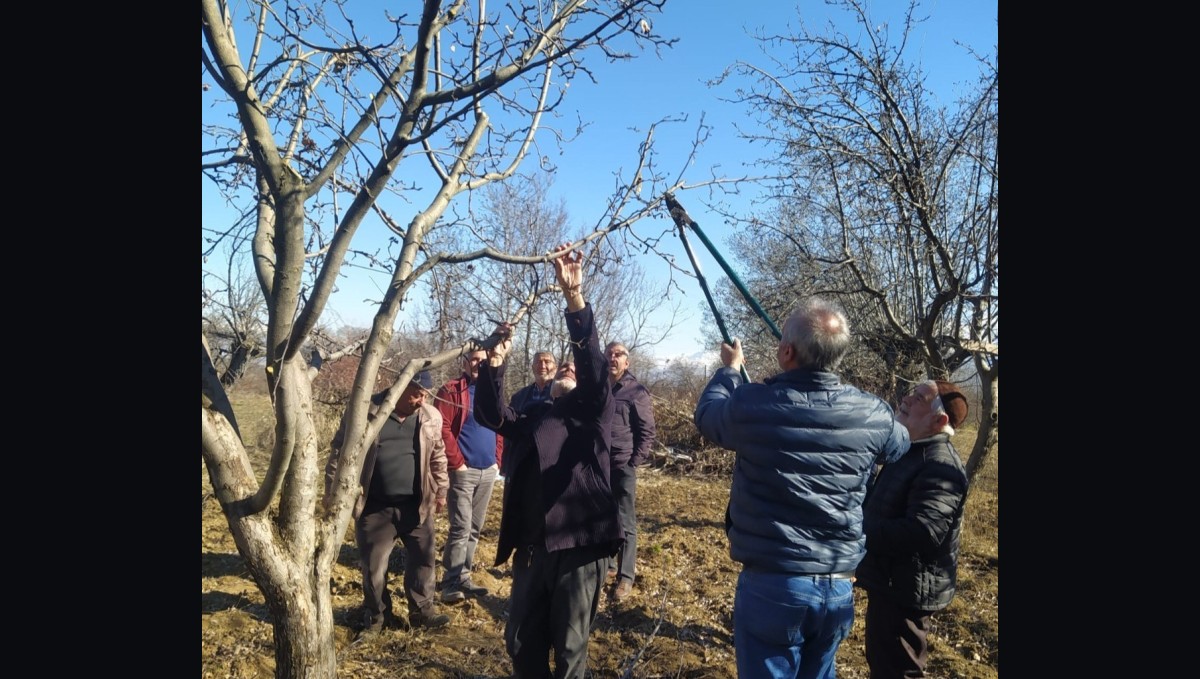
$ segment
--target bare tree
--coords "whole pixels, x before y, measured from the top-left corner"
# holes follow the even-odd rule
[[[265,300],[252,274],[245,273],[238,266],[240,259],[230,257],[227,276],[206,275],[203,291],[202,316],[203,333],[212,341],[213,359],[219,372],[219,379],[226,388],[231,387],[244,375],[252,360],[260,357],[265,353],[266,323]]]
[[[404,5],[420,12],[371,21],[353,13],[373,10],[343,2],[281,3],[202,0],[203,78],[224,98],[204,122],[203,172],[242,214],[212,239],[247,242],[267,312],[265,367],[275,415],[275,436],[269,467],[260,475],[251,465],[231,407],[202,335],[202,454],[212,485],[244,562],[264,596],[272,617],[277,677],[331,677],[337,674],[329,580],[349,519],[368,442],[376,436],[404,386],[418,370],[446,365],[465,351],[494,342],[469,338],[430,356],[410,358],[376,410],[369,402],[401,308],[419,280],[440,266],[492,259],[519,265],[546,264],[546,253],[507,254],[485,243],[470,251],[442,252],[426,247],[433,230],[463,228],[447,210],[456,197],[510,178],[529,155],[537,157],[538,133],[563,97],[570,79],[589,76],[581,57],[589,52],[613,61],[632,57],[624,46],[668,46],[672,42],[639,27],[647,14],[659,12],[666,0],[629,0],[496,3],[428,0]],[[322,444],[314,425],[312,379],[328,354],[311,340],[339,277],[351,261],[388,272],[390,279],[366,339],[341,425],[347,433],[330,493],[321,500]],[[658,206],[658,199],[639,203],[628,186],[616,193],[602,222],[578,246],[627,227]],[[351,247],[369,216],[392,231],[394,248]],[[407,221],[392,217],[407,197],[415,201]],[[416,175],[422,169],[433,190],[421,193]],[[651,186],[662,178],[638,174],[634,178]],[[562,131],[544,128],[558,140],[570,140]],[[642,148],[639,169],[651,151]]]
[[[541,295],[552,289],[546,271],[532,267],[516,269],[504,261],[484,259],[431,271],[436,297],[430,311],[444,347],[463,342],[473,329],[491,321],[512,317],[526,300],[533,300],[526,316],[528,320],[515,339],[512,354],[520,359],[512,363],[510,386],[516,389],[532,380],[529,364],[535,351],[551,351],[560,361],[569,355],[567,335],[562,330],[559,296],[551,295],[546,303],[540,303]],[[572,228],[565,201],[549,199],[554,177],[544,171],[486,187],[479,205],[472,207],[469,229],[439,231],[426,242],[427,246],[445,250],[467,249],[469,243],[484,243],[501,252],[548,252],[560,243],[580,240],[588,235],[585,229]],[[657,289],[647,278],[626,240],[609,235],[598,239],[586,250],[590,298],[601,302],[594,311],[599,334],[605,338],[626,337],[629,350],[647,349],[662,340],[676,323],[678,302],[672,303],[664,289]]]
[[[765,307],[781,321],[801,295],[822,294],[837,297],[849,311],[855,332],[870,353],[848,363],[849,377],[897,397],[923,377],[960,379],[963,368],[973,365],[983,387],[977,438],[966,467],[973,474],[997,440],[998,274],[998,86],[995,56],[974,55],[981,75],[953,107],[937,106],[925,84],[925,72],[905,61],[905,48],[918,20],[914,1],[899,26],[874,23],[861,0],[835,2],[854,18],[860,38],[832,29],[820,34],[801,28],[798,34],[760,36],[762,43],[778,48],[770,69],[739,61],[721,77],[744,76],[752,83],[737,92],[763,124],[762,131],[744,136],[777,147],[774,213],[749,219],[735,246],[750,265],[752,286],[761,291]],[[764,327],[727,293],[726,304],[743,329],[761,337]]]
[[[541,294],[552,289],[553,279],[546,270],[536,267],[515,268],[502,261],[485,259],[440,268],[430,273],[437,296],[428,310],[441,340],[448,345],[461,343],[475,328],[513,317],[521,306],[528,303],[526,322],[516,334],[512,355],[525,359],[513,361],[510,382],[519,386],[528,375],[528,364],[533,351],[545,349],[559,354],[567,348],[561,329],[561,308],[554,303],[539,303]],[[548,195],[554,176],[544,171],[486,187],[478,204],[473,206],[466,228],[453,231],[443,230],[431,235],[428,245],[445,250],[469,249],[471,243],[483,243],[499,252],[547,253],[562,242],[579,240],[579,236],[569,232],[567,211],[562,201],[553,202]]]

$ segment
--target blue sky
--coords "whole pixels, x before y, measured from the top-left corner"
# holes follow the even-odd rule
[[[654,32],[679,39],[673,49],[643,52],[636,60],[614,64],[589,63],[600,82],[574,81],[562,111],[571,120],[575,113],[590,124],[583,136],[564,148],[564,154],[554,159],[558,166],[552,198],[564,198],[573,225],[593,225],[601,218],[618,170],[628,177],[637,160],[637,148],[650,124],[667,117],[687,117],[688,121],[658,128],[655,137],[661,165],[674,176],[685,161],[701,114],[712,132],[683,179],[689,183],[704,180],[714,165],[728,176],[752,175],[762,147],[752,147],[738,137],[733,123],[749,123],[745,107],[720,100],[733,92],[732,83],[712,90],[705,83],[738,59],[768,68],[770,64],[750,32],[795,33],[800,11],[809,30],[822,29],[832,17],[844,30],[852,30],[846,15],[818,0],[748,0],[736,3],[714,0],[671,0],[664,14],[654,18]],[[926,0],[916,13],[930,18],[916,28],[907,58],[923,65],[929,84],[940,100],[949,104],[957,93],[956,84],[976,78],[978,65],[955,40],[988,55],[997,43],[997,0]],[[325,319],[329,324],[368,327],[376,308],[362,300],[379,297],[387,279],[356,272],[356,279],[342,284]],[[714,350],[703,341],[701,323],[704,298],[695,282],[686,279],[682,313],[685,319],[653,353],[664,358]],[[730,232],[717,215],[706,215],[700,199],[707,191],[679,194],[681,203],[738,272],[742,270],[723,248]],[[896,0],[877,0],[868,4],[873,23],[898,26],[908,3]],[[211,228],[228,223],[228,216],[204,180],[204,224]],[[713,288],[724,275],[697,238],[689,239]],[[639,260],[651,277],[662,277],[667,266],[652,255]],[[671,225],[665,214],[635,228],[654,234]],[[676,238],[664,243],[683,268],[691,269],[683,249]],[[739,213],[757,209],[752,194],[731,205]],[[379,225],[372,232],[365,224],[360,236],[387,237]],[[414,314],[414,308],[406,307],[401,316]]]

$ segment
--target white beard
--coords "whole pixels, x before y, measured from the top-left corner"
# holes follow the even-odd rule
[[[572,391],[576,386],[576,381],[570,378],[561,378],[553,381],[550,393],[551,398],[558,398]]]

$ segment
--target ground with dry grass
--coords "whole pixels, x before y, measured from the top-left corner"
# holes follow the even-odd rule
[[[726,451],[708,450],[694,455],[697,463],[677,463],[641,470],[638,488],[639,540],[638,575],[633,597],[619,605],[603,605],[589,645],[590,675],[597,678],[735,678],[731,617],[738,565],[729,558],[723,523],[729,483]],[[498,486],[480,541],[474,582],[492,589],[489,596],[439,608],[451,616],[451,625],[439,630],[390,630],[362,638],[358,636],[362,590],[352,529],[334,568],[332,587],[340,675],[358,678],[497,678],[509,676],[511,666],[504,649],[503,631],[512,573],[507,565],[492,569],[501,506]],[[958,594],[949,608],[934,617],[929,675],[945,679],[995,679],[998,675],[998,625],[997,458],[994,454],[975,482],[966,508]],[[272,632],[265,603],[243,564],[204,473],[202,485],[202,678],[273,678]],[[857,616],[852,634],[838,650],[838,674],[844,679],[865,679],[868,675],[864,654],[864,596],[857,591]],[[234,394],[233,398],[248,442],[259,439],[265,405],[255,396]],[[403,549],[394,552],[390,588],[402,587]],[[435,520],[439,546],[449,528],[444,513]],[[963,431],[955,438],[960,450],[967,450],[975,432]]]

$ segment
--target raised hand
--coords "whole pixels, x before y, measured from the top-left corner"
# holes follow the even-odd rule
[[[583,252],[576,250],[562,255],[552,260],[558,283],[562,289],[569,311],[578,311],[584,307],[581,286],[583,278],[582,266],[583,262]],[[564,252],[570,248],[570,243],[564,243],[552,251],[551,254]]]
[[[493,332],[493,335],[498,335],[505,338],[497,343],[489,352],[488,358],[489,364],[493,367],[498,367],[503,364],[506,356],[511,349],[512,343],[512,326],[507,323],[500,323]]]
[[[581,285],[583,276],[582,269],[583,255],[581,251],[577,250],[552,260],[559,285],[566,289],[578,289]],[[564,243],[552,251],[552,254],[564,251],[570,248],[570,243]]]
[[[720,357],[722,362],[725,366],[740,370],[744,363],[744,359],[740,339],[734,338],[732,345],[723,342],[720,347]]]

